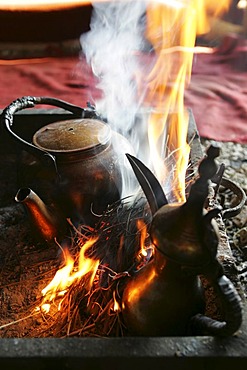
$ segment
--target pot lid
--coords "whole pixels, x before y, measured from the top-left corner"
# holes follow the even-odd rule
[[[33,143],[38,147],[49,152],[61,153],[94,149],[99,146],[105,145],[109,143],[111,136],[111,128],[101,121],[96,119],[84,119],[75,119],[60,121],[44,126],[35,133],[33,137]]]

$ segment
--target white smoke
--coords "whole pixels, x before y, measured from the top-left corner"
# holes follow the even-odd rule
[[[82,35],[80,40],[82,48],[88,63],[91,67],[94,74],[98,79],[98,88],[103,92],[103,97],[99,100],[94,102],[97,112],[103,116],[114,130],[130,141],[136,155],[145,162],[149,155],[143,145],[143,142],[147,142],[146,135],[147,128],[140,115],[143,96],[138,89],[138,79],[141,75],[143,67],[140,63],[140,53],[145,45],[146,41],[144,37],[145,27],[145,15],[146,5],[145,1],[120,1],[116,0],[111,2],[99,2],[93,3],[93,9],[90,27],[90,31]],[[128,195],[125,190],[124,196]],[[128,193],[130,185],[128,183]]]
[[[143,35],[144,30],[143,17],[145,12],[146,6],[144,1],[118,1],[116,0],[112,2],[96,3],[93,4],[93,10],[89,32],[81,36],[81,44],[88,63],[91,65],[93,72],[99,79],[98,87],[103,91],[103,98],[95,103],[97,111],[105,117],[112,128],[127,137],[129,131],[133,126],[136,116],[141,104],[141,97],[138,96],[136,78],[139,75],[142,68],[138,59],[138,53],[143,47],[144,40]]]

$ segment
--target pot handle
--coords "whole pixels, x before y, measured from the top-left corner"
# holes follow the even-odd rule
[[[243,189],[237,184],[231,180],[228,179],[223,177],[221,183],[221,185],[227,189],[229,189],[236,195],[238,202],[238,204],[234,207],[223,210],[221,212],[223,219],[230,218],[234,217],[240,213],[246,201],[246,195]]]
[[[234,217],[240,213],[246,201],[246,195],[243,189],[237,184],[231,180],[224,177],[223,176],[225,168],[225,164],[221,164],[217,172],[211,179],[211,181],[215,184],[214,191],[214,198],[216,198],[216,196],[219,190],[219,187],[222,186],[227,189],[231,190],[237,198],[237,205],[231,208],[228,207],[227,209],[221,211],[221,214],[223,219],[230,218]]]
[[[24,146],[26,150],[39,157],[46,162],[52,161],[56,168],[56,164],[55,157],[48,152],[37,147],[31,143],[18,136],[12,129],[14,118],[15,113],[22,110],[26,108],[32,108],[39,104],[56,106],[57,107],[62,108],[74,114],[75,116],[83,118],[94,118],[103,119],[96,113],[95,108],[88,104],[89,109],[84,109],[78,106],[71,104],[59,99],[48,97],[40,97],[24,96],[17,99],[4,109],[3,114],[3,118],[5,127],[12,137],[20,144]]]
[[[229,336],[235,334],[239,329],[242,323],[242,302],[240,297],[238,293],[230,279],[225,276],[224,273],[220,273],[218,277],[207,276],[207,274],[204,275],[210,281],[213,288],[218,298],[222,308],[224,317],[224,321],[220,321],[211,318],[202,314],[198,314],[191,318],[189,330],[195,335]],[[218,267],[222,268],[218,262]]]

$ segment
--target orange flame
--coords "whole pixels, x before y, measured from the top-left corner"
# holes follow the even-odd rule
[[[84,276],[90,272],[90,279],[86,281],[86,287],[89,291],[94,281],[95,275],[97,271],[99,263],[99,260],[94,260],[89,258],[84,255],[90,247],[96,242],[97,238],[88,239],[83,246],[80,251],[78,259],[78,264],[75,268],[75,262],[73,258],[67,249],[63,249],[64,263],[64,267],[60,268],[56,273],[54,277],[50,283],[42,290],[42,294],[44,297],[40,307],[43,312],[48,313],[50,309],[50,304],[60,297],[63,297],[66,293],[71,285],[76,281],[80,280]],[[59,311],[61,307],[62,300],[60,300],[57,306],[57,310]]]
[[[182,0],[175,1],[151,2],[147,8],[147,25],[146,36],[153,46],[156,57],[156,61],[154,67],[148,76],[148,93],[145,100],[154,108],[150,117],[148,131],[151,155],[155,173],[161,183],[165,184],[167,177],[172,175],[170,189],[174,189],[176,200],[181,202],[185,200],[185,176],[188,163],[190,149],[186,139],[188,128],[188,113],[184,106],[184,92],[190,81],[196,35],[208,31],[208,15],[218,15],[229,6],[230,0],[221,0],[217,2],[210,0],[194,0],[190,1]],[[169,156],[173,157],[171,169],[165,167],[164,158]],[[165,153],[165,144],[167,152]]]
[[[147,256],[147,248],[145,244],[145,241],[147,237],[147,226],[142,219],[138,219],[137,222],[137,227],[139,231],[140,235],[140,254],[145,257]]]
[[[113,291],[113,303],[114,301],[113,306],[113,310],[114,312],[118,312],[121,311],[120,305],[119,304],[116,298],[116,293],[117,292]]]

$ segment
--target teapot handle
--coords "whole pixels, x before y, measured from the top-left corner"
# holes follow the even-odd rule
[[[211,285],[218,297],[224,317],[224,321],[219,321],[210,317],[206,316],[202,314],[198,314],[192,317],[190,323],[190,327],[189,329],[193,335],[202,335],[225,336],[229,336],[235,334],[239,329],[242,323],[242,310],[243,308],[241,299],[239,295],[232,282],[224,275],[223,271],[219,272],[219,276],[212,277],[212,271],[208,274],[205,274],[206,279],[211,282]],[[222,266],[216,260],[216,267],[212,265],[212,270],[218,270],[222,270]]]
[[[26,150],[30,152],[35,155],[38,155],[42,160],[51,162],[56,166],[56,160],[54,156],[48,152],[37,147],[31,143],[20,137],[12,130],[14,119],[14,114],[26,108],[32,108],[39,104],[56,106],[57,107],[62,108],[74,114],[75,116],[83,118],[94,118],[103,119],[96,113],[95,108],[88,104],[89,109],[84,109],[78,106],[71,104],[59,99],[48,97],[40,97],[24,96],[17,99],[4,109],[3,114],[3,118],[5,127],[14,139],[24,146],[25,146]]]

